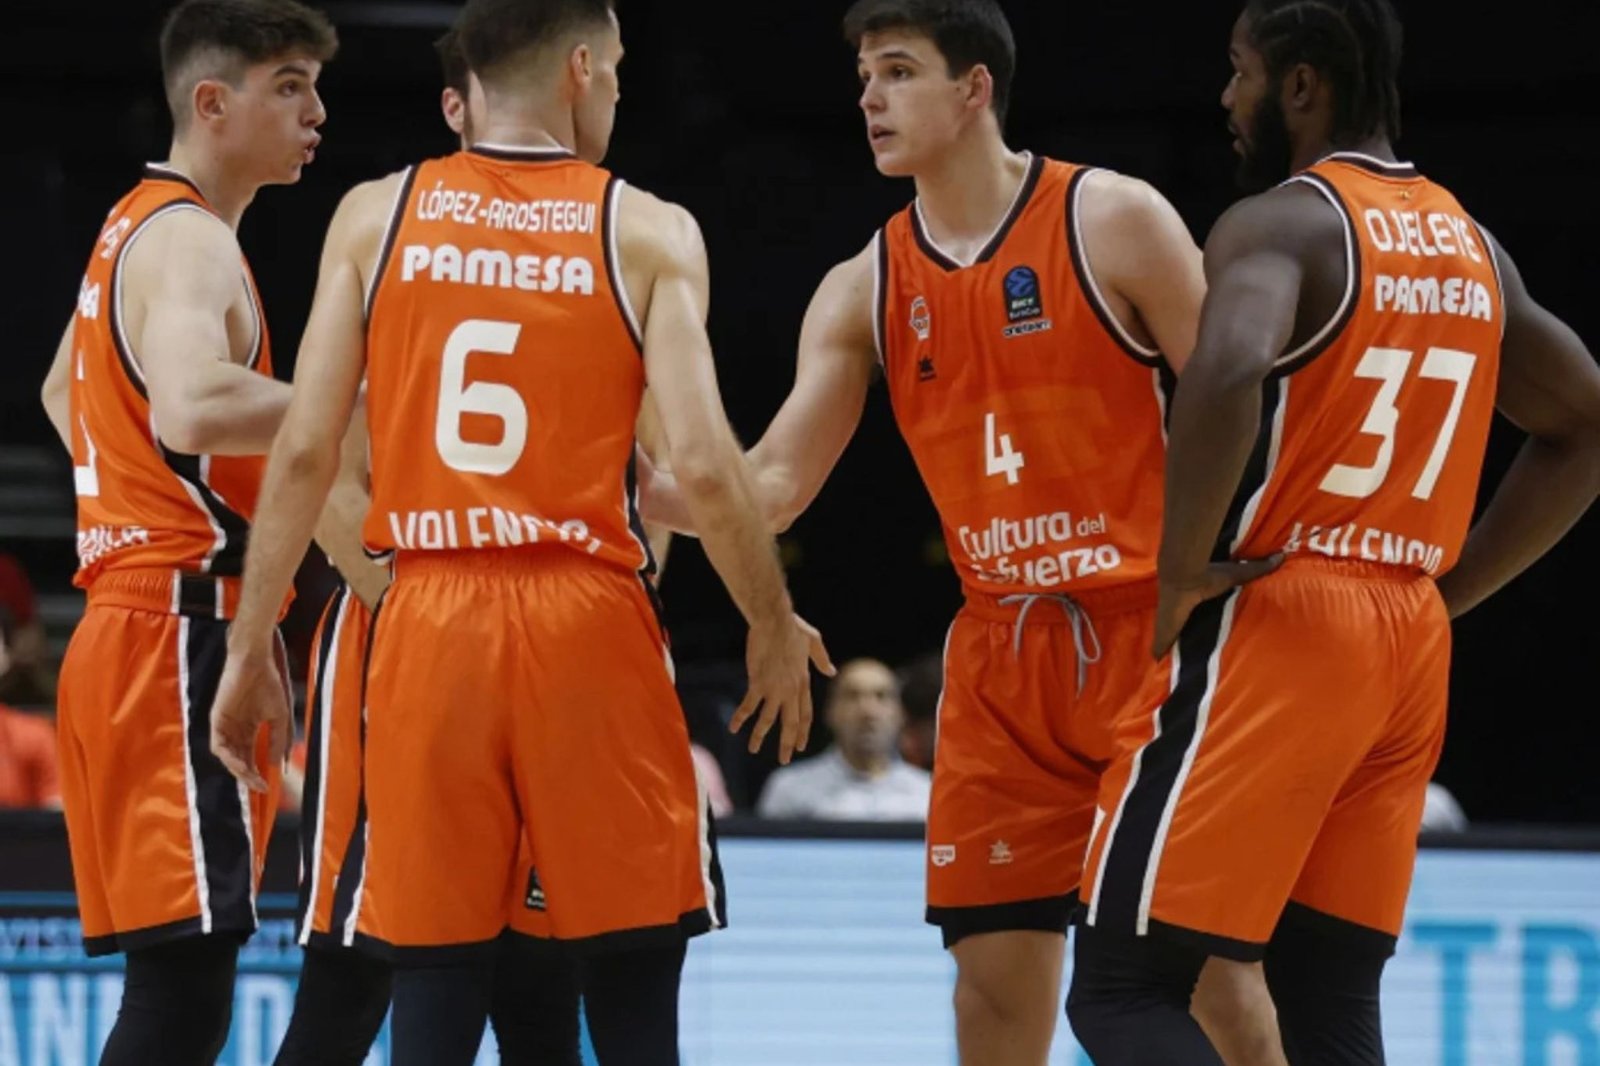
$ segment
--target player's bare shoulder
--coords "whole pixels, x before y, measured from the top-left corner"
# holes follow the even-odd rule
[[[1342,258],[1347,230],[1343,213],[1319,187],[1307,180],[1287,182],[1261,193],[1244,198],[1225,211],[1213,227],[1205,245],[1208,264],[1214,259],[1230,260],[1258,252],[1287,254],[1306,263],[1334,252]]]
[[[859,349],[864,357],[875,360],[877,351],[875,320],[880,281],[877,275],[879,263],[879,238],[875,237],[861,251],[831,268],[821,281],[807,311],[804,330],[808,334],[818,331],[828,337]]]
[[[629,184],[624,184],[616,202],[616,216],[612,221],[616,235],[615,255],[630,301],[643,322],[648,318],[651,297],[656,281],[663,276],[682,277],[698,287],[708,286],[708,270],[704,240],[698,223],[688,209]]]
[[[388,233],[398,224],[400,214],[405,208],[404,197],[409,186],[408,171],[400,171],[381,178],[357,184],[344,195],[330,223],[324,251],[324,266],[331,257],[346,259],[357,267],[363,287],[371,284],[373,271],[379,266],[378,259]]]

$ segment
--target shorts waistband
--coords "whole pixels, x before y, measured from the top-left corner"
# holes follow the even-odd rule
[[[108,606],[222,620],[231,619],[237,611],[240,595],[240,578],[186,573],[180,570],[164,568],[123,568],[106,571],[95,578],[87,593],[89,606]]]
[[[1328,558],[1317,554],[1295,553],[1287,556],[1276,574],[1319,574],[1342,579],[1408,584],[1424,579],[1432,580],[1432,575],[1415,567],[1344,558]]]
[[[580,571],[590,573],[612,573],[625,577],[633,577],[633,572],[597,559],[578,548],[556,543],[517,547],[458,550],[398,550],[394,552],[392,564],[395,578],[428,574],[459,574],[552,573],[566,571]]]
[[[969,588],[965,590],[964,611],[983,620],[1004,623],[1016,623],[1022,615],[1026,624],[1057,625],[1070,625],[1068,617],[1061,611],[1033,611],[1022,614],[1022,600],[1029,597],[1050,598],[1065,597],[1077,603],[1083,612],[1092,618],[1144,610],[1153,610],[1157,601],[1157,586],[1153,579],[1120,585],[1074,590],[1070,586],[994,594],[978,592]]]

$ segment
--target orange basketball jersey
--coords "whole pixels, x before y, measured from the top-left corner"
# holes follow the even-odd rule
[[[1452,195],[1408,166],[1341,152],[1292,178],[1319,191],[1342,215],[1346,224],[1347,287],[1341,311],[1322,333],[1283,357],[1265,392],[1262,434],[1223,533],[1223,546],[1239,557],[1302,552],[1404,567],[1437,576],[1454,565],[1470,522],[1495,402],[1504,319],[1498,268],[1488,239]]]
[[[372,447],[372,501],[364,536],[372,551],[493,549],[555,543],[632,570],[647,569],[649,558],[636,509],[634,430],[645,381],[639,331],[616,262],[615,212],[623,182],[561,150],[509,150],[482,146],[415,166],[405,176],[368,304],[367,401]]]
[[[111,210],[82,281],[73,327],[70,389],[71,437],[77,504],[78,587],[88,587],[100,573],[113,568],[156,567],[227,577],[241,574],[249,520],[254,514],[265,458],[176,454],[160,441],[146,392],[143,373],[123,324],[123,256],[153,220],[172,211],[212,211],[197,188],[178,173],[149,165],[142,181]],[[246,364],[264,375],[272,375],[266,324],[248,265],[241,260],[241,273],[253,313],[255,344]]]
[[[877,237],[877,339],[896,418],[941,517],[949,552],[967,589],[988,594],[1074,591],[1152,579],[1161,527],[1165,394],[1170,375],[1159,353],[1134,341],[1105,307],[1082,248],[1077,217],[1088,169],[1035,156],[1012,209],[973,263],[963,265],[941,250],[929,236],[917,202],[895,216]]]

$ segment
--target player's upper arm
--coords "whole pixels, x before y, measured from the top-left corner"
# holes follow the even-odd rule
[[[698,225],[687,210],[627,186],[620,200],[617,228],[622,271],[640,318],[647,382],[654,395],[669,453],[679,480],[685,483],[716,474],[733,439],[722,408],[705,321],[709,300],[709,270],[703,241]]]
[[[1344,238],[1343,219],[1313,190],[1289,186],[1239,202],[1218,220],[1207,240],[1204,256],[1207,291],[1190,371],[1203,365],[1208,373],[1258,380],[1268,374],[1295,334],[1303,289],[1312,270],[1312,259],[1332,241],[1342,250]]]
[[[354,187],[342,200],[331,221],[323,249],[313,303],[297,358],[294,392],[282,433],[291,446],[332,447],[344,438],[365,370],[366,290],[389,219],[398,175]]]
[[[801,328],[793,389],[750,455],[765,499],[779,528],[785,527],[814,499],[858,426],[876,363],[873,293],[876,245],[869,245],[862,252],[832,268],[819,285],[807,309]]]
[[[1146,182],[1102,170],[1085,179],[1092,183],[1084,189],[1083,237],[1098,282],[1114,291],[1132,307],[1173,370],[1181,370],[1194,347],[1206,286],[1202,254],[1179,214],[1161,194]]]
[[[143,327],[134,343],[134,357],[139,361],[155,420],[168,444],[182,451],[185,431],[201,413],[196,408],[206,374],[220,362],[232,361],[225,316],[244,282],[240,252],[234,233],[219,219],[205,211],[181,209],[165,213],[150,224],[139,240],[125,250],[122,267],[129,291],[142,295]]]
[[[1489,234],[1502,282],[1505,325],[1496,405],[1507,418],[1534,437],[1555,441],[1600,436],[1600,367],[1577,334],[1532,298],[1514,262],[1499,243]]]

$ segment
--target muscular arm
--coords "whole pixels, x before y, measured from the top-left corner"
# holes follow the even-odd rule
[[[49,421],[69,453],[71,449],[70,404],[71,349],[74,332],[74,320],[70,317],[41,388],[41,401]]]
[[[1180,379],[1171,411],[1165,482],[1165,508],[1159,570],[1162,583],[1179,589],[1199,582],[1205,574],[1231,500],[1237,489],[1260,423],[1262,384],[1293,337],[1302,287],[1308,275],[1308,257],[1331,241],[1342,249],[1342,221],[1313,191],[1286,188],[1241,202],[1220,218],[1206,244],[1205,265],[1208,285],[1196,347]]]
[[[198,211],[173,211],[153,224],[147,234],[126,250],[123,268],[145,307],[142,329],[133,346],[141,365],[157,432],[168,449],[187,454],[262,454],[269,448],[289,402],[289,387],[231,361],[225,314],[239,292],[241,277],[239,250],[232,234],[222,222]]]
[[[1577,334],[1531,298],[1513,261],[1496,242],[1495,247],[1503,283],[1506,320],[1497,398],[1499,411],[1530,435],[1470,533],[1457,565],[1437,582],[1453,618],[1462,615],[1501,588],[1547,552],[1575,523],[1600,494],[1600,368]]]
[[[776,529],[786,529],[814,500],[859,424],[874,366],[872,247],[832,269],[821,282],[808,308],[801,329],[794,387],[765,433],[749,455],[764,513]]]
[[[297,361],[293,398],[269,456],[254,527],[247,552],[241,603],[229,634],[229,649],[265,654],[277,617],[333,484],[365,369],[365,330],[362,264],[371,264],[393,197],[393,179],[358,186],[347,195],[332,220],[323,253],[315,296]]]
[[[372,610],[390,581],[388,571],[371,560],[364,550],[361,532],[371,501],[368,472],[368,435],[364,408],[358,404],[352,411],[348,428],[341,444],[337,471],[315,530],[315,540],[331,559],[336,569],[367,608]]]
[[[1176,210],[1162,195],[1145,182],[1102,171],[1084,180],[1091,182],[1083,191],[1081,224],[1085,249],[1092,273],[1119,313],[1128,308],[1174,371],[1181,372],[1194,347],[1207,284],[1202,254]]]
[[[655,400],[675,477],[690,518],[711,561],[741,612],[752,626],[788,624],[792,610],[772,539],[760,519],[748,471],[723,410],[704,321],[709,300],[709,279],[703,243],[696,223],[685,211],[629,187],[623,193],[618,231],[622,257],[631,290],[648,294],[640,302],[647,381]]]
[[[641,472],[641,478],[654,479],[657,474],[667,472],[670,465],[664,442],[660,419],[653,395],[647,391],[643,398],[636,430],[637,443],[650,469]],[[656,563],[656,575],[658,583],[664,570],[674,531],[668,524],[653,521],[644,521],[644,531]]]

